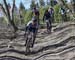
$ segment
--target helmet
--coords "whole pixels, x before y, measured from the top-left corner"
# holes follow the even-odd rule
[[[34,22],[38,21],[37,20],[35,16],[32,18],[33,23]]]

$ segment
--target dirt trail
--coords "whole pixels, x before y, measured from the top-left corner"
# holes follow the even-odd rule
[[[17,34],[18,34],[17,38],[13,39],[13,42],[12,40],[11,42],[9,37],[13,36],[13,34],[10,30],[10,28],[8,32],[7,28],[3,29],[5,28],[2,29],[1,27],[0,32],[0,60],[7,60],[5,59],[10,60],[75,60],[75,43],[74,45],[75,41],[75,26],[74,28],[75,24],[74,23],[66,22],[66,23],[59,25],[58,26],[53,28],[54,31],[50,34],[46,34],[38,33],[36,41],[34,46],[32,50],[31,48],[32,52],[28,55],[26,57],[25,53],[25,49],[24,42],[25,44],[23,33],[24,35],[24,31],[18,31]],[[8,48],[8,45],[12,45],[14,47],[12,48]]]

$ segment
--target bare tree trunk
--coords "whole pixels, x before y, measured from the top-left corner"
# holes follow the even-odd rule
[[[7,14],[2,4],[0,4],[1,7],[5,15],[7,15]]]
[[[72,3],[74,14],[75,12],[75,1],[73,1],[73,5]]]
[[[8,8],[8,6],[6,0],[2,0],[4,1],[4,3],[6,10],[8,19],[10,23],[13,27],[14,28],[14,32],[16,32],[18,29],[19,28],[15,25],[14,20],[14,16],[13,16],[15,4],[15,0],[13,0],[13,5],[12,12],[12,16],[10,16],[10,12]]]

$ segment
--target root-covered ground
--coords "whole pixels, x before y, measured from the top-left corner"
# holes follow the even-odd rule
[[[75,23],[73,22],[74,23],[70,22],[66,22],[62,24],[59,24],[55,27],[53,27],[53,32],[50,34],[48,34],[44,33],[45,29],[41,29],[37,36],[34,47],[31,49],[31,53],[27,55],[24,54],[26,54],[25,49],[25,45],[24,47],[25,41],[25,39],[23,35],[24,35],[24,31],[19,31],[15,34],[17,34],[17,37],[13,39],[12,38],[14,35],[12,31],[11,30],[13,29],[8,29],[9,27],[8,28],[3,26],[4,27],[0,27],[0,60],[75,60]],[[11,47],[9,49],[9,46],[13,46]]]

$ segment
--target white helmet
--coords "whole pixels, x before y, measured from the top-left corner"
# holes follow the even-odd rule
[[[32,21],[36,22],[37,20],[35,16],[32,18]]]

